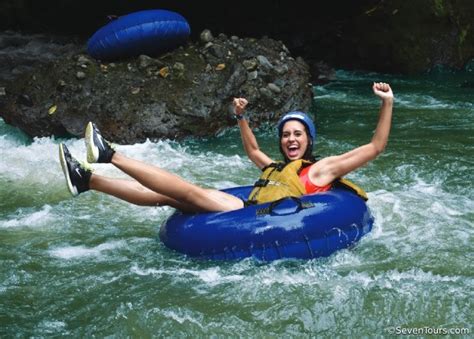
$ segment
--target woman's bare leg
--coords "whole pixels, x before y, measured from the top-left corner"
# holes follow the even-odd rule
[[[200,211],[226,211],[235,210],[243,207],[242,200],[229,194],[215,190],[204,189],[188,182],[177,176],[155,166],[149,165],[137,160],[131,159],[117,152],[112,157],[111,163],[124,172],[136,180],[142,185],[156,193],[164,199],[167,198],[171,202],[182,204],[187,210]],[[172,206],[174,206],[170,203],[165,203]]]
[[[100,192],[108,194],[133,204],[144,206],[170,206],[186,212],[196,212],[197,210],[192,206],[175,200],[163,195],[150,190],[139,183],[139,182],[132,180],[111,178],[98,175],[92,173],[89,183],[89,188]]]

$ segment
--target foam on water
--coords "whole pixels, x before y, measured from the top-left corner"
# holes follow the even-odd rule
[[[166,317],[171,319],[181,324],[188,322],[192,324],[194,324],[198,326],[202,329],[204,329],[204,325],[202,323],[202,319],[195,319],[194,313],[186,310],[178,309],[169,309],[167,310],[162,311],[162,314]]]
[[[81,194],[77,199],[70,199],[58,158],[58,142],[65,142],[73,155],[81,161],[85,161],[85,146],[83,140],[73,139],[64,141],[53,138],[35,138],[28,144],[7,135],[0,138],[0,147],[2,160],[0,164],[0,179],[7,183],[9,190],[1,192],[8,195],[8,199],[27,201],[29,196],[37,200],[49,201],[49,203],[40,207],[16,209],[7,216],[0,218],[0,228],[15,227],[37,227],[52,224],[65,213],[64,209],[70,204],[78,205],[99,199],[94,209],[74,216],[75,220],[91,220],[93,213],[108,213],[109,204],[122,204],[117,199],[94,193]],[[190,148],[176,142],[166,140],[154,143],[149,141],[132,145],[118,145],[118,149],[125,154],[138,160],[157,165],[190,181],[206,187],[225,188],[251,183],[254,169],[248,160],[237,155],[227,156],[210,152],[204,154],[191,152]],[[136,222],[157,222],[162,221],[173,212],[171,208],[145,208],[123,203],[124,209],[117,210],[118,216],[133,217]],[[129,178],[113,166],[104,164],[93,164],[95,173],[111,177]],[[226,178],[221,174],[226,172]],[[67,205],[62,204],[63,199]]]
[[[295,289],[312,290],[315,295],[309,299],[317,300],[319,296],[331,295],[332,305],[341,304],[351,297],[351,290],[355,289],[364,294],[387,288],[401,294],[418,293],[424,289],[428,290],[437,289],[441,285],[448,287],[460,295],[466,295],[460,282],[465,281],[465,276],[435,274],[419,268],[412,268],[407,270],[391,269],[379,271],[365,271],[367,267],[357,260],[351,262],[350,257],[354,255],[343,251],[328,259],[321,259],[303,262],[279,261],[261,266],[257,266],[251,261],[243,261],[224,268],[214,267],[186,269],[182,268],[174,270],[164,269],[143,269],[136,266],[132,267],[132,273],[142,276],[152,276],[159,280],[165,279],[165,277],[172,278],[174,283],[187,281],[197,293],[206,295],[215,292],[217,288],[225,286],[225,290],[219,289],[220,293],[230,296],[239,293],[241,298],[252,298],[256,295],[271,297],[280,290]],[[341,265],[340,256],[345,256],[345,265]],[[363,269],[360,273],[357,269],[360,264]],[[471,286],[474,281],[470,278]]]
[[[106,243],[90,248],[85,246],[66,246],[53,249],[49,250],[49,254],[54,257],[67,260],[76,259],[83,259],[89,257],[95,257],[99,258],[103,256],[104,252],[112,251],[126,246],[126,241],[113,241]]]
[[[221,284],[243,280],[245,277],[238,274],[229,274],[223,273],[219,267],[212,267],[204,269],[194,269],[182,268],[169,270],[167,269],[158,269],[150,268],[144,269],[135,264],[131,268],[131,273],[143,276],[151,275],[159,277],[166,275],[183,280],[196,279],[204,283],[209,286],[215,286]]]
[[[474,107],[474,105],[472,102],[456,101],[444,100],[427,95],[411,94],[401,94],[396,96],[396,103],[397,107],[404,108],[423,110],[452,109],[452,110],[464,108],[465,109],[470,109]]]
[[[331,91],[325,90],[321,90],[321,86],[316,86],[315,91],[316,94],[313,98],[317,100],[318,104],[322,104],[326,102],[344,102],[348,106],[355,106],[372,105],[376,102],[372,94],[368,91],[364,93],[355,92],[347,89],[348,88],[335,89],[331,89]],[[370,86],[367,88],[371,90]]]
[[[9,180],[20,180],[24,183],[35,183],[45,185],[51,185],[58,176],[58,154],[56,142],[53,138],[35,138],[32,143],[27,145],[10,140],[7,138],[0,138],[0,155],[2,159],[0,163],[0,170],[1,176]]]
[[[398,242],[402,239],[392,237],[394,232],[405,234],[404,237],[420,239],[425,239],[427,244],[431,242],[426,237],[432,237],[441,241],[446,237],[451,237],[454,231],[459,231],[467,234],[474,224],[466,218],[474,210],[474,203],[470,198],[444,191],[439,183],[427,183],[418,177],[415,182],[403,187],[399,190],[379,190],[371,192],[368,204],[375,215],[375,230],[374,237],[380,237],[383,233],[388,232],[387,240]],[[464,238],[460,238],[456,241],[465,242]],[[410,239],[403,239],[410,242]]]
[[[437,110],[441,109],[446,110],[453,110],[463,109],[472,110],[474,107],[474,103],[467,101],[458,101],[446,100],[428,95],[422,95],[414,93],[397,93],[395,99],[395,105],[397,109],[424,110]],[[320,86],[316,86],[314,99],[320,102],[344,102],[346,106],[354,106],[361,107],[365,105],[374,105],[374,99],[370,92],[360,93],[348,91],[347,88],[333,89],[330,91]]]
[[[52,320],[44,320],[37,326],[36,330],[38,334],[48,335],[56,334],[54,333],[62,332],[66,329],[66,325],[67,325],[64,321]]]
[[[148,141],[132,145],[119,145],[118,149],[126,155],[148,163],[153,164],[178,174],[189,180],[195,180],[199,183],[208,182],[221,177],[223,172],[236,175],[242,171],[247,171],[253,167],[248,160],[237,155],[227,156],[211,152],[194,154],[189,152],[189,148],[172,141],[167,140],[155,143]],[[57,183],[62,183],[62,174],[59,163],[58,154],[58,147],[59,141],[52,138],[35,138],[32,143],[27,145],[4,136],[0,137],[0,149],[1,153],[0,172],[5,179],[14,181],[21,180],[23,184],[28,183],[49,186],[53,183],[53,189],[57,189]],[[72,139],[64,141],[74,156],[81,161],[85,160],[85,148],[83,140]],[[99,164],[94,164],[97,173],[119,177],[126,177],[120,171],[109,165]],[[221,184],[238,185],[234,181],[226,180]]]
[[[8,216],[6,220],[0,219],[0,228],[29,227],[41,227],[49,225],[54,222],[57,218],[52,211],[53,207],[49,205],[45,205],[38,211],[30,209],[26,210],[20,208],[14,215]]]

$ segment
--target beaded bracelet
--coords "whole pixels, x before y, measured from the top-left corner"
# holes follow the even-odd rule
[[[245,119],[245,118],[244,114],[234,114],[234,117],[237,118],[235,119],[239,121]]]

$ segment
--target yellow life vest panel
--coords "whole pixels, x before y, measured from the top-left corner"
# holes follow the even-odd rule
[[[259,204],[267,202],[271,202],[286,197],[299,197],[307,192],[301,182],[298,173],[302,166],[307,166],[313,164],[310,162],[305,160],[299,159],[286,164],[281,162],[277,163],[273,163],[263,169],[263,173],[259,179],[254,185],[254,187],[249,196],[248,201],[250,203],[255,203]]]
[[[312,165],[313,163],[305,160],[299,159],[286,164],[281,162],[277,163],[273,163],[263,169],[263,173],[259,179],[254,185],[254,187],[249,196],[248,203],[253,204],[260,204],[275,201],[287,197],[299,197],[307,193],[299,177],[300,168]],[[368,196],[364,190],[354,183],[344,178],[336,178],[332,184],[344,187],[352,191],[367,202]]]
[[[334,184],[341,186],[342,186],[351,190],[367,202],[368,198],[367,193],[360,187],[354,183],[347,179],[343,178],[339,178],[334,181]]]

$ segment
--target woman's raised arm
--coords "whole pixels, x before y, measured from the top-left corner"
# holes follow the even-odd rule
[[[248,102],[245,98],[234,98],[233,102],[234,110],[235,115],[238,117],[238,124],[240,129],[242,141],[245,150],[250,160],[255,163],[256,166],[261,169],[267,166],[273,162],[266,154],[261,151],[259,147],[255,136],[249,126],[247,121],[244,117],[245,108]]]
[[[323,159],[315,163],[309,171],[310,180],[317,186],[324,186],[330,183],[337,178],[341,177],[362,166],[374,159],[384,150],[387,143],[391,127],[392,113],[394,96],[389,84],[380,82],[373,84],[373,93],[382,100],[377,127],[370,143],[356,148],[346,153],[336,156],[331,156]]]

